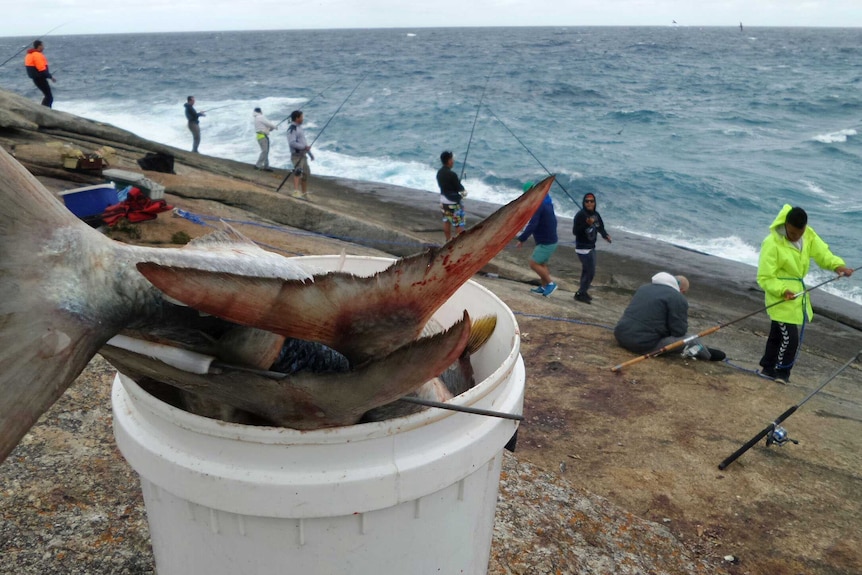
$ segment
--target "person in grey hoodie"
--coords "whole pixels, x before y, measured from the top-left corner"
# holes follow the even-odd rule
[[[573,297],[577,301],[589,304],[593,300],[588,291],[595,275],[596,265],[596,253],[595,248],[598,235],[602,236],[610,244],[612,239],[605,230],[602,218],[596,209],[596,198],[594,194],[588,193],[583,197],[581,210],[575,214],[573,225],[573,233],[575,237],[575,250],[582,265],[579,288]]]
[[[689,281],[683,276],[674,276],[665,272],[660,272],[651,277],[651,283],[641,286],[636,292],[614,329],[614,335],[618,343],[624,348],[634,353],[643,354],[649,353],[687,337],[688,324],[687,320],[688,304],[685,294],[689,288]],[[725,359],[725,354],[720,350],[705,347],[695,339],[686,346],[683,355],[703,360],[719,361]]]

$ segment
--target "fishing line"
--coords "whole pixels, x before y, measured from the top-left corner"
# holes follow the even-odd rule
[[[549,175],[554,176],[547,168],[533,153],[519,137],[492,111],[487,104],[486,108],[497,121],[512,135]],[[560,183],[558,178],[553,179],[577,207],[578,202],[571,196],[564,186]]]
[[[302,111],[306,107],[310,105],[316,98],[322,95],[326,91],[333,86],[339,81],[337,79],[313,97],[297,110]],[[289,115],[281,121],[276,124],[277,127],[292,117]]]
[[[479,115],[487,88],[494,71],[493,67],[487,78],[482,92],[480,97],[470,135],[462,164],[462,169],[458,180],[463,180],[470,147]]]
[[[767,446],[774,444],[782,445],[787,442],[798,443],[798,441],[788,438],[786,430],[779,425],[789,417],[810,399],[819,392],[831,381],[857,360],[862,353],[861,348],[854,356],[829,376],[813,391],[808,394],[802,401],[786,410],[765,428],[718,465],[719,470],[723,470],[756,444],[763,438],[767,438]]]
[[[366,72],[360,79],[356,85],[327,121],[312,141],[309,147],[312,147],[317,140],[322,134],[330,123],[358,88],[367,76],[369,72]],[[291,169],[285,176],[277,188],[275,193],[279,192],[290,176],[294,174]]]
[[[1,67],[16,57],[22,52],[26,49],[32,46],[32,42],[25,45],[14,54],[2,63],[0,66]],[[35,39],[39,39],[47,36],[59,28],[68,24],[73,21],[68,21],[57,26],[53,28],[43,35]]]
[[[795,294],[791,299],[783,299],[756,310],[743,316],[725,323],[709,328],[697,334],[690,336],[667,345],[659,349],[610,368],[614,372],[620,372],[623,368],[647,359],[655,357],[673,349],[677,348],[692,341],[697,338],[709,335],[725,327],[732,325],[777,305],[794,300],[799,297],[823,286],[844,276],[838,275]],[[862,268],[862,265],[852,270],[853,273]]]
[[[229,104],[227,105],[219,106],[214,108],[206,109],[208,110],[204,110],[200,113],[208,113],[217,110],[230,107],[235,107],[241,104]]]

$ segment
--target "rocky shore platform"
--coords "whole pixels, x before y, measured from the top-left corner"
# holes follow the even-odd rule
[[[661,270],[690,278],[690,326],[692,333],[733,321],[764,306],[751,267],[613,230],[614,244],[601,243],[591,306],[572,300],[581,268],[573,249],[570,220],[560,219],[561,246],[550,263],[559,288],[549,299],[529,292],[538,280],[526,264],[532,247],[510,245],[473,279],[499,296],[517,314],[527,375],[524,415],[516,451],[504,458],[489,575],[616,574],[848,575],[862,573],[862,360],[845,370],[784,424],[798,444],[781,447],[758,445],[722,472],[717,464],[816,387],[862,348],[862,307],[818,291],[811,294],[817,316],[807,330],[791,384],[780,385],[754,374],[770,326],[766,313],[756,313],[709,336],[705,343],[728,352],[726,362],[702,363],[675,356],[648,359],[614,374],[609,368],[635,357],[616,345],[611,330],[637,287]],[[117,128],[44,108],[0,90],[0,144],[53,192],[100,182],[99,176],[63,169],[59,150],[65,143],[88,152],[107,145],[117,150],[112,167],[141,172],[135,161],[151,151],[174,155],[176,173],[145,172],[147,177],[165,186],[167,201],[184,212],[162,212],[155,220],[106,232],[117,241],[172,246],[180,235],[197,238],[225,221],[266,248],[287,255],[333,254],[404,256],[442,242],[436,194],[374,183],[314,177],[306,201],[274,191],[286,172],[259,172],[251,165],[182,151],[146,140]],[[114,369],[99,355],[0,467],[0,574],[155,574],[139,480],[118,452],[112,436],[110,392]],[[498,207],[467,198],[468,222],[475,223]]]

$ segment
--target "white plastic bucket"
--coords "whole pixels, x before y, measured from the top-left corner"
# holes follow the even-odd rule
[[[294,573],[306,575],[455,574],[483,574],[487,572],[503,448],[517,428],[513,420],[431,408],[409,416],[380,422],[312,431],[238,425],[200,417],[175,408],[151,396],[130,379],[118,373],[112,391],[115,436],[122,454],[140,475],[158,575],[214,575]],[[473,318],[495,313],[498,325],[490,341],[472,358],[478,384],[451,403],[516,414],[522,413],[525,373],[519,350],[519,330],[512,312],[494,294],[474,282],[468,282],[433,316],[444,328],[459,320],[465,308]],[[342,268],[361,275],[384,269],[393,260],[367,257],[309,257],[297,259],[321,269]]]

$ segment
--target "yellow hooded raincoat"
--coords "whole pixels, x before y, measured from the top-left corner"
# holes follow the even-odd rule
[[[806,226],[802,239],[801,251],[782,234],[787,213],[793,208],[790,204],[785,204],[771,225],[769,234],[762,242],[758,265],[757,282],[765,293],[765,300],[770,318],[774,321],[802,326],[806,318],[809,322],[813,316],[813,311],[807,295],[779,305],[771,305],[783,300],[786,289],[798,294],[806,289],[803,279],[808,272],[811,258],[823,269],[832,271],[845,264],[844,260],[832,254],[827,245],[810,226]],[[807,313],[803,317],[803,309]]]

